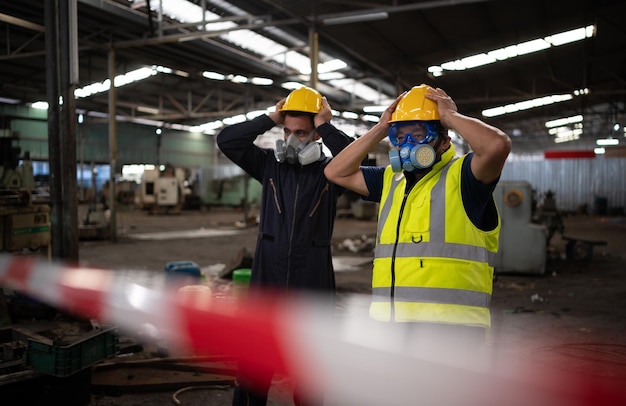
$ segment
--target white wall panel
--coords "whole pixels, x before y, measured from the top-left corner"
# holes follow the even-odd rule
[[[599,158],[557,159],[527,159],[509,160],[505,165],[501,180],[522,180],[530,182],[537,194],[537,198],[540,204],[544,194],[549,190],[554,191],[558,209],[566,211],[576,211],[582,204],[587,204],[590,211],[594,211],[594,205],[599,199],[606,198],[609,208],[619,208],[624,209],[626,205],[626,158],[603,157]]]

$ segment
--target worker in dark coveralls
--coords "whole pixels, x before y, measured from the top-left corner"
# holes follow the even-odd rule
[[[250,294],[258,288],[291,293],[304,291],[334,295],[335,281],[331,252],[331,241],[338,197],[344,189],[329,182],[324,175],[324,169],[331,159],[323,154],[320,138],[334,156],[354,140],[329,123],[332,117],[330,105],[320,93],[310,87],[302,87],[291,92],[288,97],[279,101],[274,112],[224,128],[217,138],[218,147],[227,157],[262,184],[262,200],[260,206],[259,232],[251,269]],[[269,370],[260,381],[256,372],[254,381],[247,379],[245,366],[240,362],[232,404],[249,406],[266,405],[268,392],[274,372]],[[284,139],[276,140],[276,150],[262,148],[254,144],[256,137],[277,126],[283,126]],[[295,405],[317,403],[310,400],[303,402],[297,389],[293,391]]]

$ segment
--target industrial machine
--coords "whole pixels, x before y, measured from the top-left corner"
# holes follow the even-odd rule
[[[546,225],[548,233],[546,243],[549,245],[552,238],[557,232],[562,235],[564,231],[564,225],[561,213],[557,208],[556,203],[555,194],[552,190],[548,190],[543,197],[543,201],[538,206],[533,215],[533,222]]]
[[[494,192],[494,196],[501,218],[501,228],[499,244],[499,251],[496,257],[495,272],[500,273],[544,274],[546,259],[546,248],[548,231],[546,226],[542,224],[536,224],[532,222],[532,188],[530,183],[525,181],[500,181]]]
[[[44,247],[49,250],[50,242],[50,210],[47,200],[34,198],[34,196],[38,196],[35,192],[35,184],[31,162],[28,151],[21,156],[21,148],[13,146],[18,137],[7,129],[1,129],[0,134],[0,251],[13,252],[27,249],[34,251]]]
[[[185,189],[184,185],[185,177],[185,170],[181,168],[168,167],[163,171],[156,169],[145,170],[142,176],[142,180],[137,203],[140,208],[149,210],[153,214],[179,214],[184,204],[184,195]]]

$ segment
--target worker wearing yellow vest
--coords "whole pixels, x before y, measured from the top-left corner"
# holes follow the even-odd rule
[[[372,282],[372,299],[369,315],[376,320],[413,323],[412,327],[422,331],[451,332],[450,336],[458,337],[459,327],[472,342],[483,343],[491,322],[489,309],[493,282],[493,264],[498,248],[500,220],[492,194],[510,150],[510,138],[502,131],[477,119],[460,114],[456,105],[444,90],[420,84],[400,95],[384,112],[379,121],[371,130],[344,149],[324,170],[330,181],[360,194],[366,200],[379,202],[378,224]],[[387,138],[390,143],[389,165],[365,167],[359,164],[367,154]],[[471,152],[458,157],[448,131],[453,130],[469,145]]]

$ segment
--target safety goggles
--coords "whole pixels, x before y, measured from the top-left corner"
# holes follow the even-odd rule
[[[402,146],[407,144],[411,144],[415,145],[420,144],[426,144],[434,141],[437,137],[437,131],[434,123],[419,121],[412,122],[401,122],[392,124],[388,132],[389,139],[392,145],[397,146]],[[408,132],[404,133],[401,133],[400,128],[417,124],[424,127],[425,134],[413,134]]]

